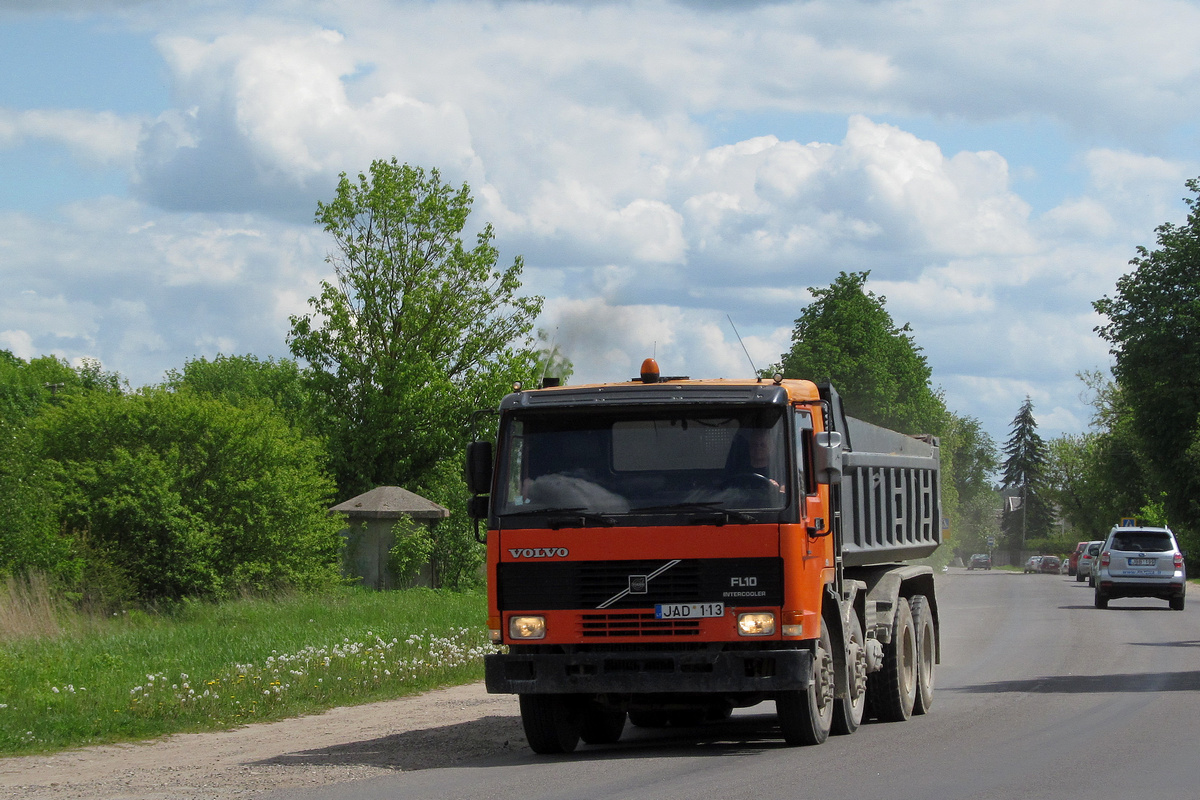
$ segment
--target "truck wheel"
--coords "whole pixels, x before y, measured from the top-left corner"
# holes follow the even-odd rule
[[[910,607],[917,640],[917,690],[912,714],[921,715],[929,711],[933,703],[936,656],[936,636],[931,605],[925,596],[917,595],[912,598]]]
[[[830,733],[834,711],[834,674],[832,652],[828,632],[823,623],[821,634],[813,660],[813,667],[809,685],[806,690],[783,692],[776,697],[778,719],[785,742],[790,745],[815,745],[823,743]]]
[[[567,695],[521,694],[518,698],[523,727],[530,746],[535,753],[548,755],[570,753],[574,751],[579,741],[582,722],[582,714],[577,698]]]
[[[626,721],[626,711],[619,709],[614,709],[592,701],[584,708],[580,730],[580,737],[586,744],[611,744],[619,741],[624,729]]]
[[[868,699],[873,715],[881,721],[890,722],[908,720],[911,716],[917,692],[917,650],[916,633],[909,604],[905,598],[898,598],[893,621],[891,641],[884,645],[883,669],[871,675],[868,681]]]
[[[857,614],[851,611],[850,620],[846,633],[847,645],[846,661],[847,669],[848,696],[836,699],[831,731],[836,735],[852,735],[860,725],[864,715],[866,704],[867,666],[863,632]]]

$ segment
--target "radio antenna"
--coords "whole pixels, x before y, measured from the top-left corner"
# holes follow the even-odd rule
[[[727,313],[727,318],[735,334],[752,369],[754,376],[761,381],[761,376],[749,354],[739,333],[730,315]]]

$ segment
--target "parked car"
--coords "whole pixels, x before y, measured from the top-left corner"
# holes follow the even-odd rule
[[[981,569],[991,570],[992,564],[990,555],[985,553],[978,553],[971,556],[967,565],[968,570]]]
[[[1040,563],[1043,556],[1037,555],[1029,557],[1025,564],[1023,572],[1027,574],[1030,573],[1036,573],[1040,571]]]
[[[1043,573],[1055,574],[1059,573],[1062,561],[1057,556],[1050,555],[1041,557],[1039,571]]]
[[[1167,527],[1150,527],[1113,528],[1101,549],[1099,559],[1095,566],[1095,607],[1106,608],[1110,599],[1128,597],[1153,597],[1167,600],[1172,610],[1183,610],[1186,590],[1186,571],[1183,556],[1173,532]]]
[[[1099,556],[1100,550],[1104,543],[1103,540],[1095,540],[1087,543],[1087,547],[1080,555],[1076,573],[1076,580],[1078,583],[1088,579],[1091,586],[1092,568],[1096,560]]]
[[[1079,572],[1079,557],[1086,551],[1088,542],[1078,542],[1075,546],[1075,552],[1067,556],[1067,575],[1074,575]]]

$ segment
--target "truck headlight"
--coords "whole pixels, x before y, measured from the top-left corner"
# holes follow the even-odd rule
[[[508,629],[510,638],[523,640],[540,639],[544,638],[546,634],[546,627],[545,618],[541,616],[514,616],[509,619]]]
[[[740,635],[747,636],[766,636],[774,634],[776,627],[774,614],[770,612],[747,612],[738,615],[738,630]]]

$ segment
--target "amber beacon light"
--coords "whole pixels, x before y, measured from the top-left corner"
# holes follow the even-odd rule
[[[643,362],[641,366],[640,378],[643,383],[655,383],[659,382],[660,376],[660,371],[659,366],[654,358],[646,358]]]

